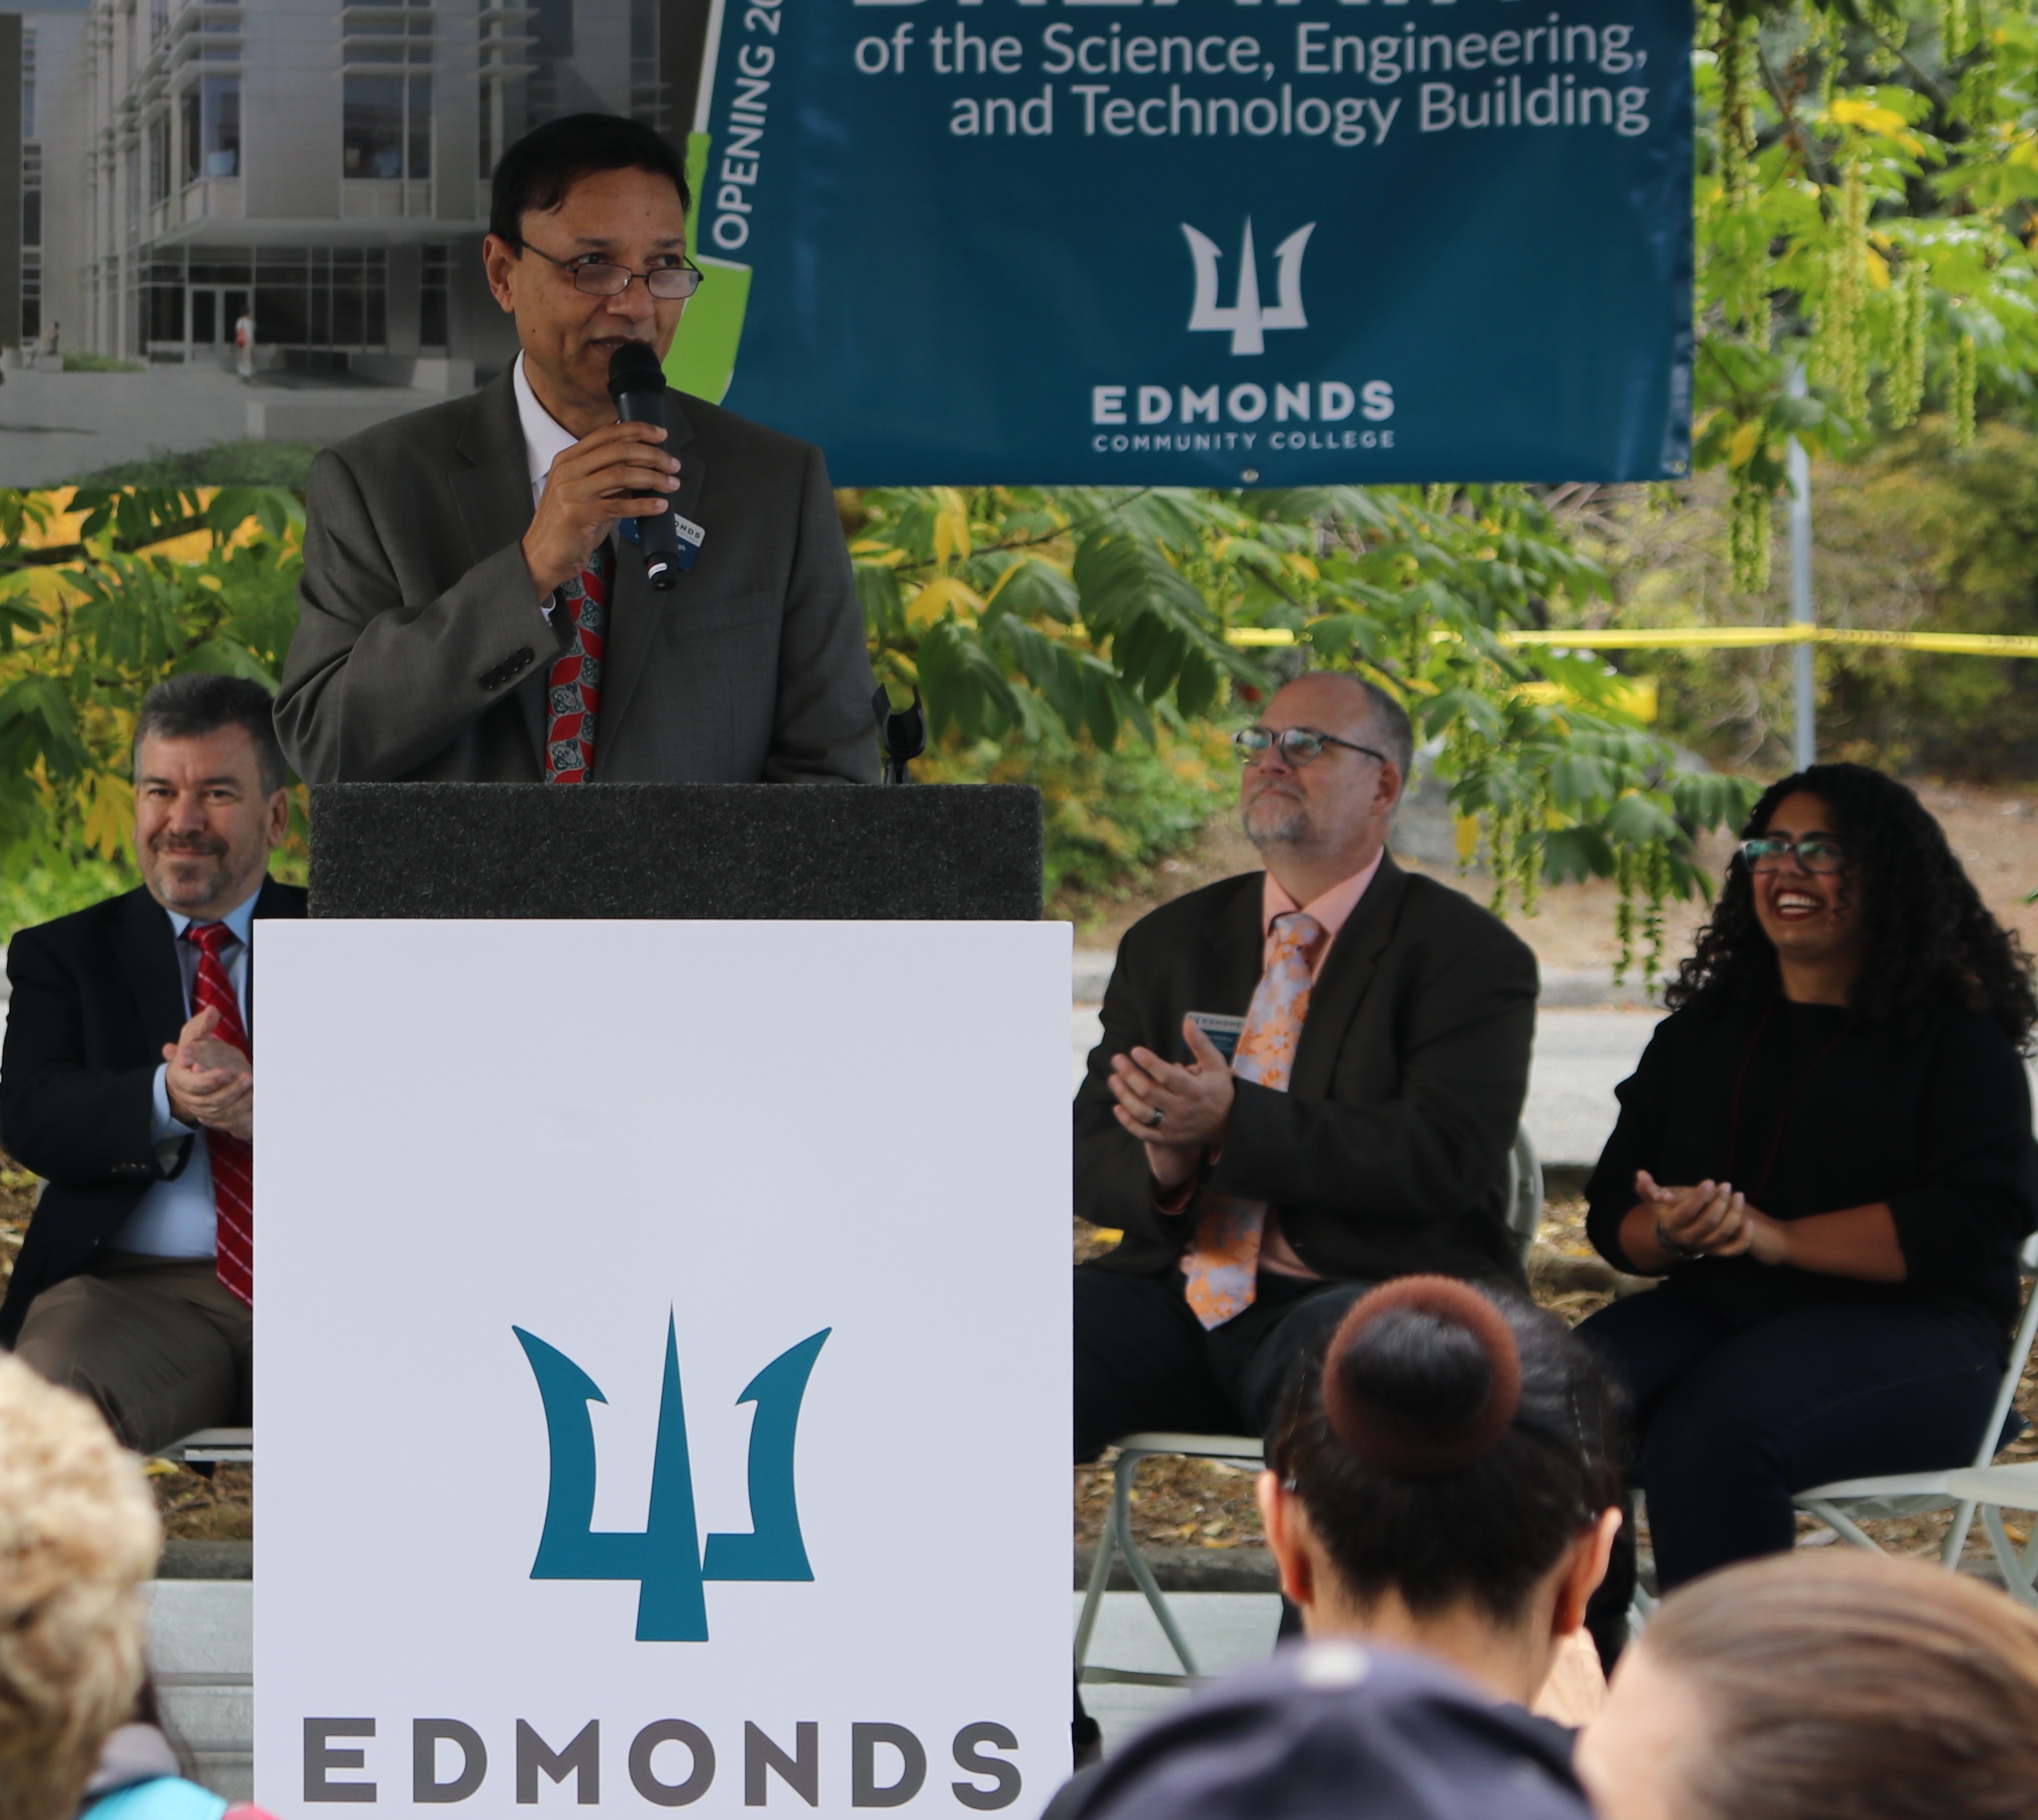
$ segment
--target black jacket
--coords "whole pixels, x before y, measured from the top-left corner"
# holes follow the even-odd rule
[[[12,1346],[34,1296],[83,1269],[133,1211],[150,1185],[165,1176],[152,1139],[153,1079],[165,1043],[174,1042],[186,1020],[182,980],[168,915],[143,887],[15,935],[6,952],[12,990],[0,1071],[0,1141],[17,1160],[47,1181],[0,1309],[0,1345]],[[305,917],[306,892],[269,880],[256,904],[256,918]],[[252,955],[248,1022],[253,1025]]]
[[[2038,1218],[2038,1173],[2028,1076],[2011,1041],[1986,1012],[1943,1005],[1913,1028],[1868,1024],[1837,1008],[1776,1001],[1681,1010],[1658,1024],[1634,1075],[1616,1089],[1622,1112],[1587,1188],[1589,1234],[1599,1252],[1622,1270],[1634,1268],[1619,1246],[1619,1226],[1635,1203],[1634,1175],[1644,1167],[1665,1186],[1728,1180],[1763,1212],[1782,1220],[1886,1201],[1910,1272],[1904,1284],[1881,1285],[1728,1257],[1675,1266],[1670,1273],[1679,1290],[1727,1319],[1745,1322],[1809,1304],[1840,1302],[1931,1307],[1969,1317],[2001,1345],[2017,1318],[2017,1250]]]
[[[1366,1281],[1426,1271],[1524,1286],[1506,1218],[1505,1169],[1525,1096],[1539,978],[1532,953],[1497,919],[1452,888],[1402,870],[1388,857],[1334,943],[1315,986],[1287,1092],[1240,1081],[1229,1132],[1209,1185],[1216,1190],[1273,1204],[1283,1234],[1302,1259],[1328,1278]],[[1111,1057],[1139,1043],[1172,1058],[1182,1056],[1181,1020],[1189,1010],[1244,1015],[1263,971],[1263,873],[1226,880],[1162,906],[1124,936],[1102,1008],[1103,1034],[1074,1104],[1075,1212],[1088,1221],[1126,1233],[1102,1267],[1146,1274],[1168,1269],[1195,1232],[1198,1205],[1172,1216],[1156,1211],[1143,1147],[1116,1122],[1108,1084]]]

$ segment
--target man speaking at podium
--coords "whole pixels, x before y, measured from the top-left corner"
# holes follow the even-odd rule
[[[821,452],[692,397],[664,392],[665,427],[618,421],[608,384],[616,350],[639,342],[663,361],[700,274],[685,256],[685,173],[673,149],[651,128],[618,116],[583,113],[543,125],[506,152],[496,169],[484,257],[493,296],[515,319],[521,356],[477,394],[374,427],[323,452],[310,474],[300,618],[278,696],[277,726],[288,756],[307,781],[871,781],[878,776],[871,675],[850,566]],[[654,592],[623,521],[659,516],[676,511],[682,569],[668,592]]]

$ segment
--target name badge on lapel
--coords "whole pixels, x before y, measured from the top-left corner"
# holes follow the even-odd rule
[[[675,511],[670,514],[678,543],[676,564],[682,571],[691,569],[705,538],[704,528]],[[620,520],[620,535],[632,544],[642,544],[642,520],[634,516]]]

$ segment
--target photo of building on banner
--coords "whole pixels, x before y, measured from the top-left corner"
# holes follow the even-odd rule
[[[710,28],[712,89],[696,115],[697,240],[731,361],[729,407],[823,445],[839,483],[1151,483],[1229,486],[1450,480],[1634,480],[1683,475],[1689,462],[1691,112],[1689,6],[1663,0],[726,0]]]

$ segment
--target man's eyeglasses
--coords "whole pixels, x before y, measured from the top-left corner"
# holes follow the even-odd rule
[[[1237,732],[1233,738],[1243,763],[1250,763],[1271,747],[1278,747],[1285,762],[1299,769],[1316,759],[1326,746],[1336,746],[1369,756],[1385,764],[1391,762],[1385,753],[1306,727],[1293,727],[1276,730],[1255,725]]]
[[[559,259],[526,242],[524,248],[567,272],[579,292],[608,298],[623,294],[632,283],[642,279],[652,297],[662,301],[680,301],[691,297],[703,282],[703,274],[688,260],[641,272],[596,258],[569,261]]]
[[[1783,868],[1786,857],[1794,854],[1800,868],[1809,873],[1828,874],[1842,871],[1847,861],[1844,852],[1836,842],[1824,838],[1813,837],[1795,842],[1778,836],[1765,836],[1742,841],[1738,849],[1752,873],[1773,872]]]

